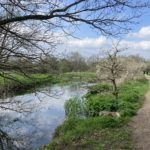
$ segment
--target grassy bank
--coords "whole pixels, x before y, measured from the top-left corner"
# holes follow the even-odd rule
[[[42,149],[47,150],[74,150],[78,149],[103,150],[115,150],[132,149],[133,144],[132,137],[132,132],[129,123],[131,119],[136,113],[138,109],[142,106],[144,94],[145,94],[148,88],[148,84],[146,80],[141,80],[137,81],[133,81],[121,84],[119,88],[119,92],[118,99],[115,99],[110,93],[111,86],[107,85],[97,85],[91,88],[89,92],[86,96],[85,105],[84,109],[86,113],[86,118],[79,117],[82,112],[83,106],[81,110],[81,105],[79,105],[79,100],[76,98],[71,100],[66,103],[66,110],[67,118],[65,122],[61,126],[57,128],[53,139],[51,143],[47,145]],[[99,116],[100,111],[116,112],[120,113],[121,117],[107,116]]]
[[[80,81],[85,82],[95,82],[96,80],[96,73],[90,72],[67,72],[69,73],[64,73],[59,75],[59,77],[62,83],[73,81],[72,82],[78,81],[77,82],[79,81],[80,83]]]
[[[14,93],[18,94],[26,91],[30,91],[30,90],[35,88],[36,87],[41,86],[41,85],[50,83],[51,84],[57,83],[57,81],[54,77],[54,76],[46,74],[31,74],[28,76],[21,75],[21,74],[12,73],[8,75],[7,74],[7,78],[0,77],[0,93],[6,93],[7,91],[8,95],[10,95]]]
[[[96,77],[95,73],[85,72],[75,72],[59,74],[34,74],[26,75],[26,76],[22,74],[13,73],[7,72],[9,73],[5,73],[6,78],[0,77],[0,93],[4,93],[6,91],[9,93],[18,93],[28,91],[36,87],[38,87],[44,85],[49,85],[58,83],[62,83],[65,84],[65,83],[78,81],[87,82],[94,80]]]

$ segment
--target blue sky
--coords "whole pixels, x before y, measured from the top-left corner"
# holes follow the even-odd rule
[[[132,28],[132,32],[135,32],[139,30],[143,27],[148,26],[150,26],[150,9],[146,8],[148,9],[146,9],[142,11],[142,16],[136,20],[139,22],[136,24],[134,24],[130,27]],[[99,36],[98,33],[94,32],[93,31],[88,25],[81,25],[79,29],[75,34],[77,37],[86,38],[84,37],[89,37],[94,38]]]
[[[139,55],[147,59],[150,59],[150,9],[144,9],[141,17],[137,19],[138,23],[139,24],[134,24],[131,26],[132,30],[127,34],[122,36],[123,37],[120,43],[120,45],[125,46],[123,47],[127,46],[128,50],[126,52],[127,55]],[[95,32],[87,25],[81,25],[79,29],[75,32],[75,36],[81,38],[79,39],[75,39],[71,38],[66,40],[65,42],[66,42],[62,47],[61,45],[61,50],[66,50],[69,52],[73,51],[77,51],[81,53],[83,55],[88,57],[92,55],[96,55],[96,54],[100,53],[101,49],[102,49],[111,45],[112,41],[116,41],[116,38],[112,38],[111,40]]]

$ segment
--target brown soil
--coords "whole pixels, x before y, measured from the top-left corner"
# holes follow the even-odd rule
[[[149,82],[149,89],[145,96],[145,102],[142,108],[138,111],[137,115],[133,118],[132,127],[133,125],[133,133],[134,145],[135,143],[134,148],[134,150],[150,150],[150,78],[148,78]]]

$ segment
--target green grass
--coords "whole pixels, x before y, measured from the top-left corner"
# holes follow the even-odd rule
[[[146,92],[148,88],[148,84],[146,80],[140,80],[138,81],[131,81],[120,85],[118,99],[114,99],[114,97],[107,93],[102,94],[98,93],[92,94],[87,94],[86,106],[86,110],[87,114],[86,118],[82,119],[80,117],[68,118],[61,126],[57,128],[53,139],[51,143],[47,145],[42,149],[47,150],[74,150],[78,149],[87,150],[87,149],[94,150],[130,150],[133,148],[132,133],[131,127],[128,125],[133,115],[135,115],[137,111],[142,105],[143,101],[143,97]],[[111,111],[117,111],[121,113],[121,117],[117,118],[118,117],[104,116],[98,116],[98,112],[102,110]],[[75,113],[74,110],[81,110],[77,108],[81,106],[79,106],[75,98],[75,102],[71,101],[76,108],[72,106],[71,112]],[[90,112],[92,108],[92,113]]]
[[[0,86],[2,86],[6,84],[10,84],[10,85],[15,83],[18,84],[22,84],[20,83],[25,84],[34,83],[46,81],[50,81],[52,80],[52,76],[51,76],[47,74],[30,74],[29,76],[25,76],[21,74],[11,73],[8,74],[8,76],[7,74],[5,79],[2,77],[0,77]]]
[[[96,73],[90,72],[67,72],[69,73],[64,73],[60,75],[60,77],[63,83],[65,82],[74,81],[72,82],[76,81],[89,82],[94,82],[96,79]]]
[[[26,93],[29,93],[36,90],[36,88],[47,85],[57,83],[54,77],[50,75],[46,74],[32,74],[28,77],[20,74],[12,73],[7,77],[11,78],[11,79],[0,77],[0,97],[3,98],[9,97],[14,95],[18,95]]]
[[[31,84],[29,83],[33,84],[35,83],[36,84],[49,83],[53,84],[58,83],[64,83],[72,81],[74,82],[75,81],[88,81],[88,79],[92,79],[97,77],[96,76],[95,73],[85,72],[69,72],[71,73],[55,74],[31,74],[27,76],[25,76],[22,74],[13,73],[9,73],[9,77],[10,76],[17,81],[19,85],[19,82],[25,84]],[[4,78],[0,77],[0,86],[3,86],[4,84]],[[6,84],[14,84],[15,82],[11,80],[6,80]]]
[[[115,99],[114,98],[111,94],[107,94],[105,95],[93,95],[88,97],[85,103],[87,110],[88,117],[89,116],[98,116],[100,111],[117,111],[118,107],[118,101]]]
[[[30,74],[29,76],[25,76],[21,74],[11,73],[10,73],[6,75],[6,78],[0,77],[0,86],[1,90],[6,89],[10,92],[12,91],[10,90],[15,91],[30,89],[44,84],[52,84],[57,83],[57,79],[56,81],[55,76],[50,75],[46,74]]]
[[[87,112],[90,116],[94,116],[98,115],[100,111],[117,111],[121,113],[119,114],[126,116],[130,116],[135,115],[138,109],[140,108],[143,101],[143,95],[146,91],[148,87],[147,82],[148,81],[142,80],[138,80],[140,81],[135,81],[124,83],[123,84],[119,86],[119,92],[117,100],[116,98],[115,98],[109,93],[108,92],[103,94],[97,93],[91,94],[91,91],[86,95],[87,99],[85,103],[87,108]]]
[[[121,119],[109,117],[95,117],[93,118],[82,119],[74,120],[70,120],[66,121],[63,125],[58,128],[55,133],[54,140],[49,145],[45,146],[44,150],[60,150],[65,149],[63,150],[82,149],[107,149],[118,150],[124,147],[129,148],[131,148],[132,144],[130,134],[130,130],[124,125],[129,120],[127,119]]]
[[[76,97],[75,98],[69,99],[65,104],[65,110],[66,118],[76,119],[77,118],[84,116],[84,111],[85,113],[84,106],[83,107],[82,102],[80,98]]]

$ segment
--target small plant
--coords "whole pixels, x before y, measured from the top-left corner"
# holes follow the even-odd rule
[[[85,109],[84,111],[84,104],[83,106],[82,99],[77,97],[76,97],[74,98],[73,98],[69,100],[65,103],[65,111],[66,117],[71,118],[78,118],[83,116],[84,114]]]

